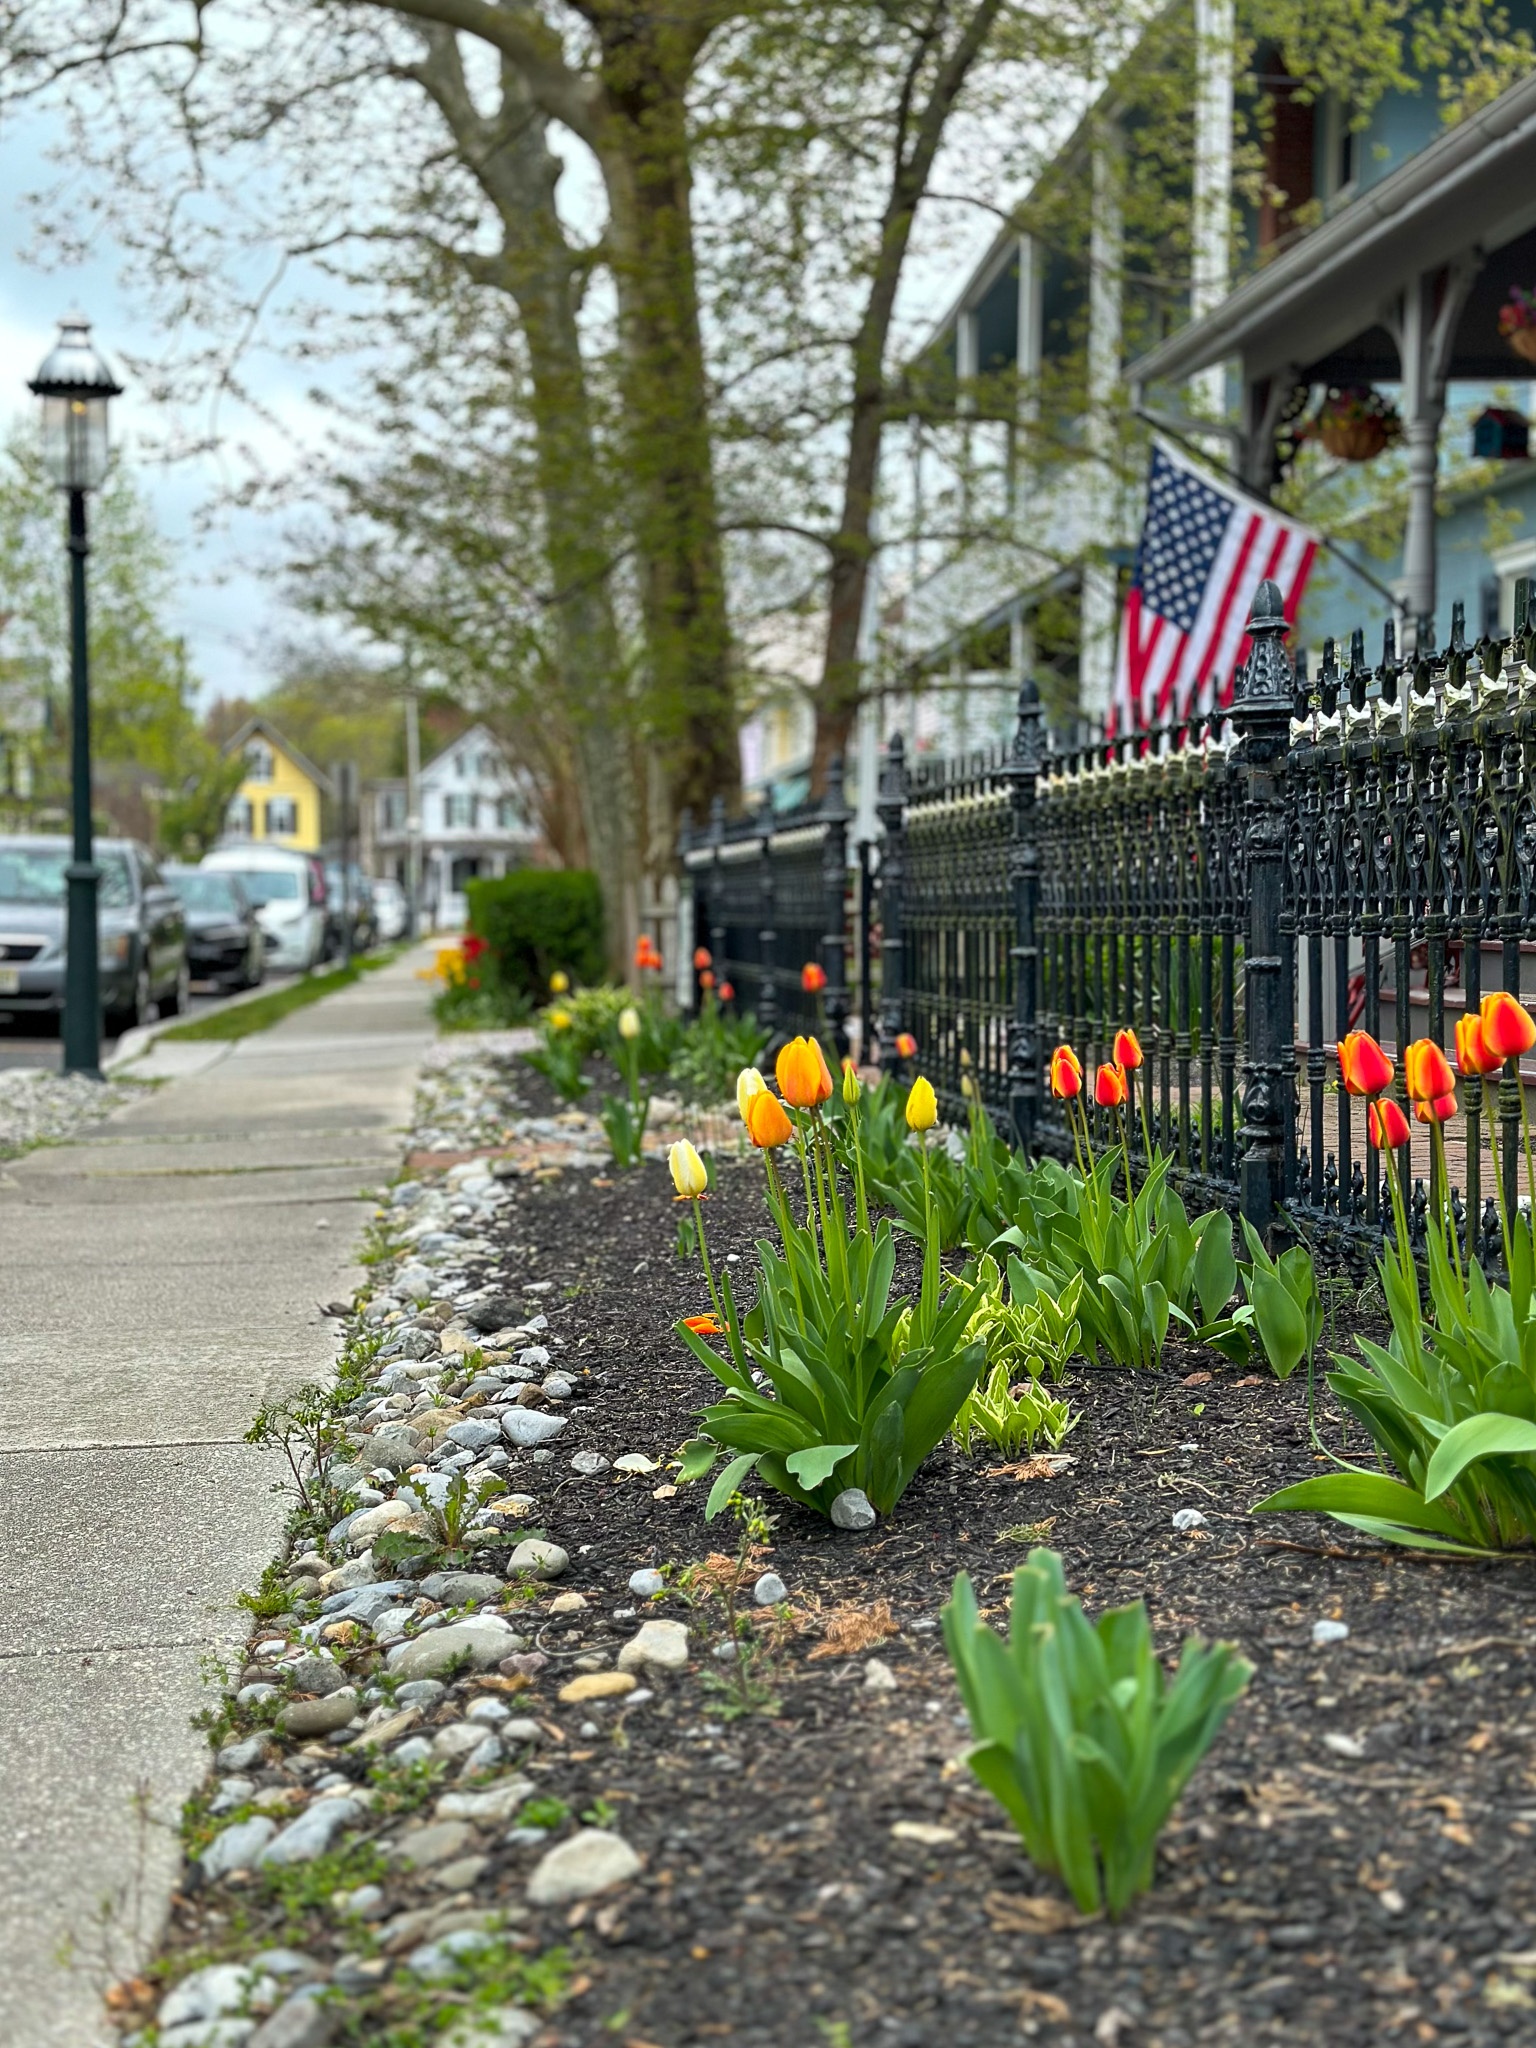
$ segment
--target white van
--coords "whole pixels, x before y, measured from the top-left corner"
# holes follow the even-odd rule
[[[201,865],[207,870],[237,874],[253,903],[266,938],[266,961],[270,969],[305,972],[317,965],[324,955],[327,924],[326,889],[320,862],[298,852],[259,843],[219,847],[206,856]]]

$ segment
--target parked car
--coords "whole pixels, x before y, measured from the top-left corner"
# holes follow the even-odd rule
[[[210,982],[225,992],[244,990],[259,985],[265,972],[266,940],[254,905],[239,875],[169,864],[162,870],[167,884],[181,903],[186,917],[188,966],[193,981]]]
[[[376,942],[377,929],[369,880],[356,863],[350,864],[344,889],[340,862],[325,863],[328,911],[333,937],[333,949],[339,953],[345,949],[345,934],[350,928],[350,945],[353,952],[367,951]]]
[[[269,967],[302,972],[310,971],[325,956],[326,908],[323,872],[318,861],[299,853],[260,843],[219,847],[203,858],[201,872],[237,875],[256,911],[266,942],[266,960]]]
[[[131,839],[102,839],[94,844],[98,870],[99,997],[109,1031],[147,1022],[155,1004],[163,1016],[186,1009],[189,983],[183,911],[146,848]],[[58,1018],[63,1009],[66,948],[66,872],[72,857],[71,843],[64,836],[0,836],[0,1016],[32,1014]]]
[[[398,881],[386,878],[372,881],[372,897],[379,941],[389,943],[405,937],[409,924],[409,903],[404,889]]]

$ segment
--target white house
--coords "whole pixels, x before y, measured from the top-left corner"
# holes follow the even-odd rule
[[[531,860],[540,839],[529,796],[499,742],[484,724],[476,724],[459,736],[421,770],[418,789],[423,917],[429,924],[454,925],[463,917],[463,885],[470,879],[500,875]],[[400,778],[372,782],[366,799],[371,846],[364,851],[372,872],[409,886],[410,841],[407,780]]]

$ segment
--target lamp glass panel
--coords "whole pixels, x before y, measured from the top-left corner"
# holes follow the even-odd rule
[[[105,478],[109,460],[108,401],[104,396],[49,396],[43,399],[43,452],[45,465],[52,480],[63,489],[97,490]]]

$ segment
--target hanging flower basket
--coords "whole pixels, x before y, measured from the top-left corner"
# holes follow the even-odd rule
[[[1331,386],[1312,424],[1312,431],[1334,459],[1352,462],[1370,461],[1401,437],[1401,419],[1394,405],[1369,385]]]
[[[1536,292],[1529,292],[1517,286],[1512,287],[1508,298],[1499,315],[1499,330],[1512,349],[1528,363],[1536,364]]]

